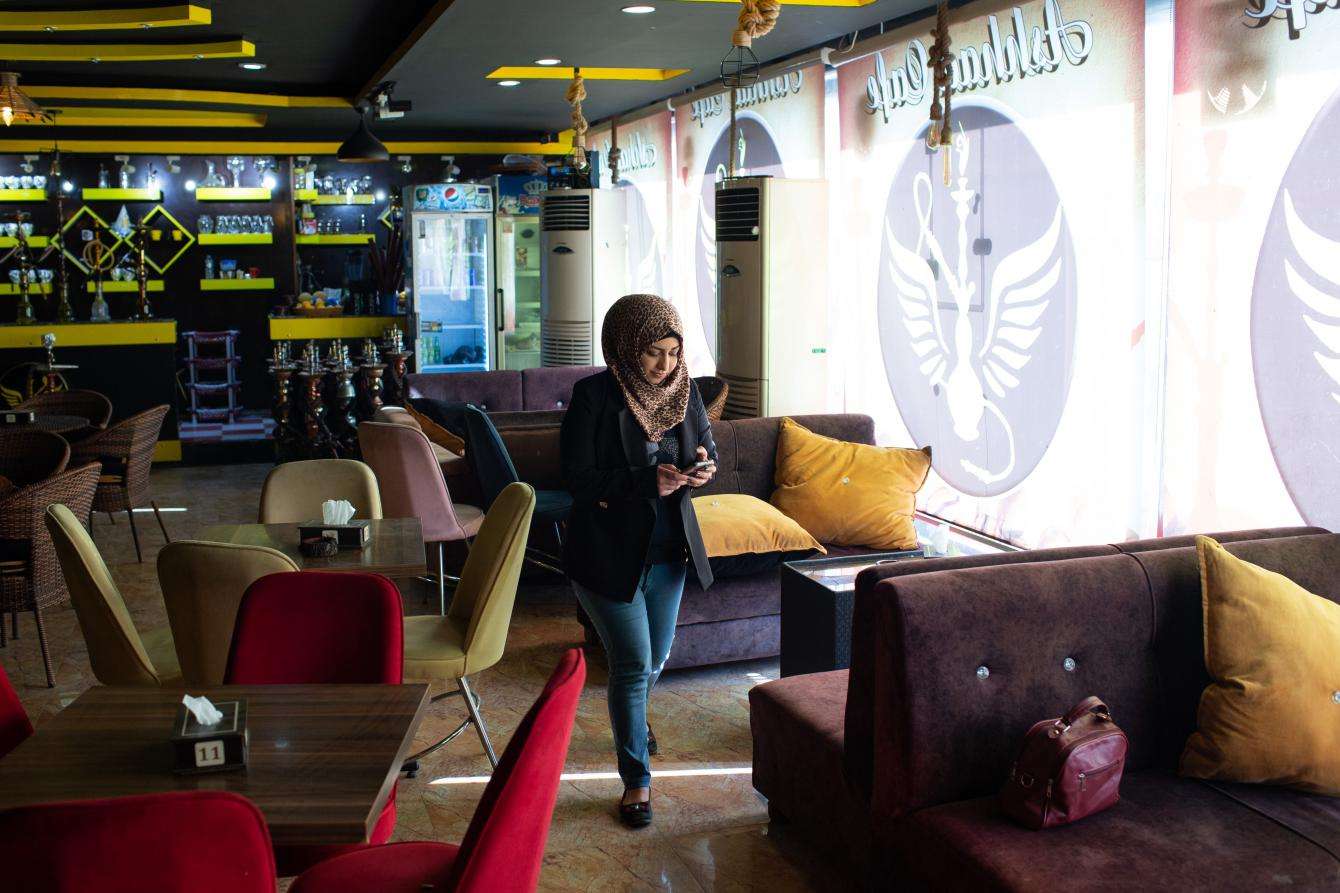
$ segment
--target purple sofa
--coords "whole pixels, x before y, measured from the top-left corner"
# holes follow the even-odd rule
[[[1176,765],[1206,683],[1199,569],[1190,537],[1111,545],[903,563],[866,571],[858,580],[851,670],[790,677],[757,686],[750,692],[754,785],[769,801],[770,816],[831,851],[850,858],[870,888],[1028,890],[1064,885],[1084,889],[1258,889],[1283,886],[1311,889],[1340,887],[1340,800],[1266,786],[1208,783],[1177,777]],[[1016,746],[1032,721],[1059,714],[1089,693],[1103,696],[1131,741],[1119,805],[1074,825],[1038,833],[1015,826],[1000,814],[994,801]],[[1340,601],[1340,537],[1313,527],[1212,534],[1241,558],[1288,576],[1312,592]]]
[[[573,385],[583,378],[603,370],[604,366],[574,366],[570,367],[546,367],[522,370],[507,370],[449,373],[413,373],[406,376],[410,398],[429,398],[447,402],[469,402],[490,413],[529,412],[547,410],[564,410],[571,397]]]

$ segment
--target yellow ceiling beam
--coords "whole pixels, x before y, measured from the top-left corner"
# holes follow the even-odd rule
[[[263,127],[268,119],[265,114],[257,113],[198,110],[154,109],[103,107],[48,107],[46,111],[57,112],[55,125],[65,127],[93,127],[112,126],[143,127]]]
[[[172,6],[107,9],[35,11],[0,11],[0,31],[13,32],[62,32],[116,30],[135,28],[156,28],[207,25],[212,24],[212,15],[209,8],[192,4],[181,4]]]
[[[335,155],[341,142],[247,140],[237,141],[127,140],[61,139],[60,146],[63,152],[196,155],[251,154],[280,155]],[[552,155],[566,154],[571,148],[570,138],[548,143],[517,141],[386,141],[390,154],[505,154],[510,153]],[[50,139],[0,139],[0,153],[51,152],[54,146]]]
[[[249,58],[255,56],[255,45],[248,40],[236,39],[187,43],[161,44],[130,43],[118,44],[54,44],[14,43],[0,44],[0,59],[22,62],[89,62],[95,59],[105,63],[118,62],[144,62],[206,59]]]
[[[659,81],[667,81],[687,73],[689,69],[631,68],[588,67],[582,66],[581,71],[584,80]],[[571,80],[574,75],[573,67],[547,66],[502,66],[495,69],[486,76],[490,79],[547,80]]]
[[[231,105],[270,108],[352,108],[347,98],[328,96],[297,96],[227,91],[161,88],[67,86],[34,86],[24,83],[22,89],[29,96],[39,100],[104,100],[158,102],[180,104]]]

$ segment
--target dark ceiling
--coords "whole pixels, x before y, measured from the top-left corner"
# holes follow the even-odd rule
[[[586,67],[689,68],[690,72],[668,81],[588,81],[585,114],[592,122],[692,89],[716,78],[740,6],[736,3],[650,0],[657,12],[637,17],[620,11],[630,0],[223,0],[195,0],[213,10],[211,25],[152,30],[0,34],[0,43],[74,43],[181,42],[244,38],[256,44],[255,59],[269,65],[263,72],[244,72],[236,59],[135,63],[15,63],[23,84],[158,87],[248,91],[308,96],[352,97],[380,73],[397,82],[394,98],[412,100],[413,111],[400,120],[373,122],[374,132],[391,139],[532,139],[569,127],[564,80],[529,80],[514,88],[502,88],[485,76],[501,65],[528,65],[546,55]],[[861,8],[784,4],[777,28],[753,47],[765,63],[923,9],[928,0],[877,0]],[[264,129],[60,128],[61,137],[114,139],[341,138],[352,128],[353,113],[345,109],[267,109]],[[161,6],[141,0],[86,0],[79,2],[0,4],[4,11]],[[155,105],[148,102],[43,100],[43,105]],[[416,41],[408,43],[425,20],[432,21]],[[22,136],[46,135],[39,128],[23,128]],[[240,106],[212,106],[229,111],[248,111]]]

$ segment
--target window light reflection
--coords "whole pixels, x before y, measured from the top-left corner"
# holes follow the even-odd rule
[[[654,772],[655,779],[685,777],[727,776],[751,774],[752,766],[743,767],[724,767],[693,769],[659,770]],[[560,775],[560,781],[615,780],[620,778],[617,772],[573,772]],[[445,777],[431,780],[429,785],[485,784],[490,780],[491,776],[469,776],[467,777]]]

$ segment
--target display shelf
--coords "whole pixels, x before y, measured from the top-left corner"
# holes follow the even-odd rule
[[[199,279],[201,291],[272,291],[275,287],[275,281],[273,277],[257,277],[248,279]]]
[[[198,235],[199,245],[266,245],[273,244],[273,233],[246,233],[236,234],[202,233]]]
[[[426,335],[454,331],[483,329],[487,327],[487,323],[462,323],[452,324],[444,323],[433,329],[421,329],[421,334]]]
[[[369,243],[375,238],[373,234],[335,234],[295,235],[295,243],[299,245],[365,245]]]
[[[420,370],[421,372],[442,371],[452,372],[469,371],[487,371],[487,363],[477,363],[457,364],[454,363],[450,364],[431,364],[423,366]]]
[[[387,327],[398,326],[403,330],[405,326],[404,316],[339,316],[335,317],[271,317],[269,321],[270,339],[275,340],[318,339],[340,338],[344,339],[373,338],[380,339]]]
[[[373,205],[376,200],[374,194],[350,194],[346,193],[329,195],[317,194],[305,200],[315,205]]]
[[[50,237],[46,236],[31,236],[27,240],[29,246],[35,248],[46,248],[50,243]],[[0,248],[8,248],[17,246],[19,240],[15,237],[4,236],[0,238]]]
[[[162,201],[162,189],[132,188],[83,188],[82,193],[83,200],[128,201]]]
[[[28,188],[30,189],[0,189],[0,203],[7,202],[28,202],[43,201],[47,199],[46,189]]]
[[[515,275],[520,278],[540,278],[540,270],[521,270],[516,272]]]
[[[0,348],[41,348],[43,335],[49,333],[55,335],[58,347],[113,346],[149,344],[175,344],[177,339],[176,323],[172,320],[140,322],[120,321],[95,323],[91,322],[65,323],[40,322],[28,325],[0,325]]]
[[[40,293],[43,294],[48,294],[52,293],[52,283],[49,282],[45,283],[31,282],[29,289],[30,294]],[[20,294],[19,287],[12,283],[6,282],[0,285],[0,294],[9,295],[16,295]]]
[[[197,201],[270,201],[272,197],[272,190],[266,187],[197,187],[195,194]]]
[[[104,293],[117,293],[138,292],[138,283],[132,280],[128,281],[104,281],[102,285]],[[164,288],[164,281],[160,279],[147,280],[146,287],[147,292],[162,292]],[[85,289],[89,293],[95,293],[96,287],[95,282],[88,282]]]

